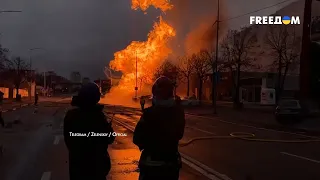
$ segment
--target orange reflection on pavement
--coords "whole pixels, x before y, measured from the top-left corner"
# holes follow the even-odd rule
[[[139,173],[137,169],[139,157],[140,157],[140,151],[137,149],[133,149],[117,150],[113,148],[112,149],[109,153],[111,158],[112,167],[108,177],[108,179],[115,180],[137,180],[139,176]]]

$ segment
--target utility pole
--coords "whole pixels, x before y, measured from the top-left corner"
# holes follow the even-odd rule
[[[46,81],[46,72],[44,70],[44,87],[45,91],[44,94],[46,97],[47,92]]]
[[[137,84],[137,50],[136,52],[136,80],[135,93],[135,98],[137,98],[138,85]]]
[[[32,72],[32,62],[31,53],[30,56],[30,60],[29,58],[30,63],[29,72],[30,80],[29,84],[30,82],[29,89],[29,98],[31,101],[32,97],[32,77],[33,79]]]
[[[311,14],[312,0],[305,0],[304,14],[303,23],[302,44],[301,44],[300,65],[300,84],[299,82],[300,88],[300,92],[299,94],[301,99],[308,99],[309,94],[310,90],[310,72],[309,74],[310,66],[310,55],[311,35],[311,30],[310,26],[311,22]]]
[[[32,52],[35,50],[42,50],[47,51],[47,50],[43,48],[37,47],[38,48],[33,48],[29,49],[29,56],[30,70],[30,74],[32,74],[33,76],[32,69]],[[32,79],[31,77],[30,86],[30,101],[32,98]],[[34,96],[36,93],[36,83],[35,85]],[[44,82],[45,80],[45,72],[44,74]]]
[[[100,94],[102,91],[102,82],[100,77],[99,79],[99,83],[100,89],[99,87],[100,90]]]
[[[213,80],[214,84],[214,94],[211,95],[214,96],[214,102],[213,100],[214,106],[214,114],[217,114],[217,92],[218,70],[218,61],[219,41],[219,31],[220,15],[220,0],[218,0],[217,15],[217,19],[216,24],[217,22],[216,39],[216,44],[215,61],[215,75]]]

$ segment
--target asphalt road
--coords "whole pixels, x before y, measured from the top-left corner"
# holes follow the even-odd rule
[[[195,138],[195,140],[186,146],[180,148],[181,152],[209,167],[222,179],[243,180],[251,179],[254,180],[281,180],[285,179],[296,180],[306,179],[307,180],[313,180],[320,179],[320,137],[310,137],[305,135],[266,129],[226,122],[218,118],[209,118],[198,116],[186,115],[187,124],[182,142],[187,142]],[[141,113],[137,110],[130,108],[110,107],[106,109],[110,112],[118,112],[115,116],[117,119],[130,125],[135,126]],[[245,133],[247,139],[233,138],[229,134],[240,135]],[[204,140],[196,140],[202,137],[207,138]],[[255,137],[249,137],[248,135],[254,134]]]
[[[66,110],[71,107],[69,105],[70,99],[65,100],[54,100],[54,102],[47,101],[40,103],[37,114],[33,112],[35,107],[31,106],[4,113],[4,118],[7,124],[17,120],[21,123],[17,124],[12,124],[12,128],[6,129],[0,129],[0,142],[5,148],[3,155],[0,158],[0,180],[19,180],[23,179],[38,180],[68,180],[68,153],[63,140],[63,120]],[[113,123],[114,130],[119,133],[123,133],[128,136],[117,136],[114,143],[109,146],[109,152],[112,159],[112,168],[107,179],[118,180],[134,180],[138,179],[138,175],[137,163],[139,159],[140,152],[132,142],[132,133],[122,126],[115,123]],[[184,164],[180,174],[180,180],[206,180],[207,178]]]

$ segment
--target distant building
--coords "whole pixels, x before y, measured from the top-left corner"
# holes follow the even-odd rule
[[[85,76],[82,80],[82,84],[86,84],[90,82],[90,78],[86,77]]]
[[[0,72],[0,89],[4,94],[4,98],[15,98],[16,96],[16,88],[14,82],[18,77],[17,75],[17,71],[12,69],[13,70],[7,70]],[[21,83],[19,85],[19,94],[23,97],[34,96],[35,88],[36,85],[35,80],[35,72],[33,69],[32,71],[28,70],[21,69],[20,75],[22,79]]]
[[[80,72],[72,72],[70,76],[70,81],[73,83],[82,83],[82,78]]]

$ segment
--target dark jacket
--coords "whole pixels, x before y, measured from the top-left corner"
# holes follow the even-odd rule
[[[73,180],[73,179],[78,180],[79,178],[85,180],[93,180],[107,175],[111,167],[110,160],[107,150],[109,145],[114,141],[115,137],[111,135],[112,136],[88,137],[74,137],[70,136],[70,132],[75,133],[83,133],[88,134],[89,132],[102,133],[112,133],[113,131],[111,124],[107,120],[103,112],[103,106],[99,105],[83,108],[76,108],[68,111],[65,117],[64,122],[64,135],[65,143],[69,151],[69,161],[70,179]]]
[[[146,108],[141,117],[140,121],[138,122],[134,132],[133,142],[138,146],[140,150],[143,150],[141,157],[145,154],[144,153],[152,156],[154,160],[161,160],[167,161],[176,160],[178,151],[178,143],[182,138],[184,133],[185,123],[184,111],[181,106],[176,105],[166,106],[157,106],[156,102],[152,107]]]

